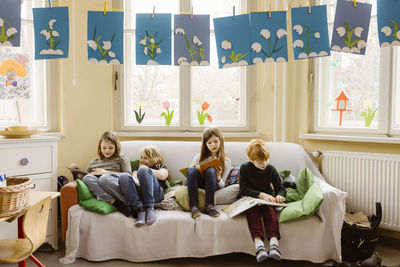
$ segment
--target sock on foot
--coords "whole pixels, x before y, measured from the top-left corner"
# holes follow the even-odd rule
[[[155,212],[153,207],[149,207],[147,208],[146,209],[146,224],[149,226],[153,224],[156,220],[156,217]]]
[[[281,260],[281,256],[279,248],[279,243],[277,238],[276,237],[272,237],[270,240],[270,246],[268,254],[269,254],[269,257],[279,261]]]
[[[135,226],[138,227],[143,226],[145,223],[146,212],[142,207],[138,209],[138,218],[135,223]]]

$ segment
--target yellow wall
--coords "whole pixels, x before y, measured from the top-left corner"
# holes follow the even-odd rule
[[[59,130],[65,133],[66,137],[61,139],[59,146],[59,174],[69,174],[65,167],[74,161],[82,167],[86,167],[90,159],[95,157],[98,139],[103,132],[113,128],[113,94],[112,67],[108,66],[89,64],[87,60],[86,35],[87,11],[97,6],[101,10],[104,6],[104,1],[79,0],[75,9],[76,17],[74,22],[72,16],[73,8],[70,8],[71,29],[70,54],[69,58],[60,61],[59,68]],[[309,124],[312,117],[312,106],[309,82],[309,60],[293,61],[293,52],[289,52],[289,62],[278,64],[278,106],[277,141],[281,141],[281,113],[283,69],[282,65],[286,64],[286,118],[285,122],[286,130],[286,141],[303,144],[309,151],[318,150],[335,150],[358,151],[400,154],[400,145],[330,141],[313,141],[300,139],[299,134],[309,132]],[[274,117],[274,64],[263,64],[259,66],[250,66],[251,74],[255,81],[253,96],[255,103],[255,125],[262,138],[268,141],[272,141],[274,137],[273,121]],[[270,2],[260,0],[250,1],[249,9],[253,11],[260,10],[267,10]],[[306,1],[289,1],[290,5],[306,4]],[[229,141],[247,141],[247,138],[226,139]],[[65,0],[61,2],[72,6],[72,0]],[[175,140],[179,138],[157,138],[157,140]],[[200,140],[200,138],[187,138],[184,140]],[[289,39],[291,28],[289,23],[288,28]],[[278,8],[283,9],[282,0]],[[276,1],[271,1],[273,9]],[[76,86],[72,85],[75,77]],[[76,50],[74,55],[74,45]],[[111,7],[111,1],[108,2]]]

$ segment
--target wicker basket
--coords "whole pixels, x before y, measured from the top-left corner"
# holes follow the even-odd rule
[[[5,217],[10,216],[16,214],[21,211],[29,205],[30,187],[31,189],[32,180],[28,177],[7,177],[6,181],[8,186],[4,187],[0,187],[0,217]]]

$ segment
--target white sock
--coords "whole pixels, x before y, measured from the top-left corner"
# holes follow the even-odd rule
[[[279,243],[277,238],[276,237],[272,237],[270,240],[270,246],[275,245],[279,247]]]
[[[255,241],[255,247],[256,249],[261,246],[264,246],[264,242],[262,240],[259,240]]]

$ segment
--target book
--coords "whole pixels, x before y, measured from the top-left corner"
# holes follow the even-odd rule
[[[251,208],[256,205],[270,205],[280,207],[285,207],[288,205],[284,203],[279,203],[267,201],[263,200],[264,199],[254,198],[249,196],[245,196],[236,201],[229,205],[221,209],[231,218]]]
[[[197,169],[199,170],[200,174],[203,174],[206,169],[210,167],[219,167],[223,168],[223,166],[219,159],[216,157],[211,157],[203,161],[199,162],[199,166]],[[187,176],[187,174],[188,168],[184,168],[179,170],[186,178]]]
[[[89,173],[87,171],[82,169],[78,167],[65,167],[68,169],[73,173],[75,173],[79,175],[85,176],[85,175]]]

